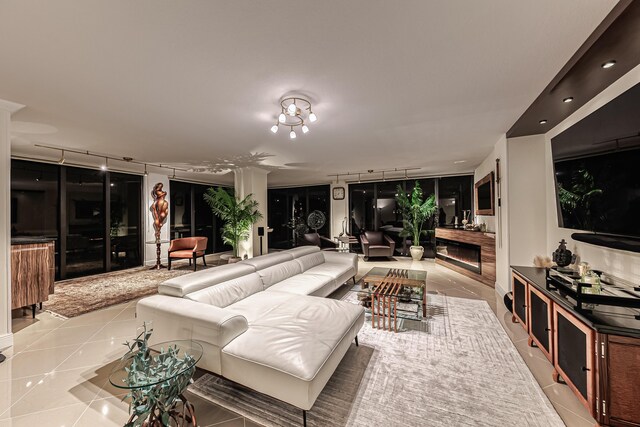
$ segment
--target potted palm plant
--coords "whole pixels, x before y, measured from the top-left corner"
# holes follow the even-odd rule
[[[235,195],[221,187],[215,188],[207,188],[204,199],[210,207],[213,213],[221,218],[224,222],[222,229],[222,239],[224,243],[232,246],[233,252],[233,256],[229,260],[230,263],[239,261],[238,250],[240,242],[249,238],[252,225],[264,217],[258,210],[258,204],[250,194],[243,199],[238,199]]]
[[[425,221],[431,218],[437,211],[438,207],[435,198],[434,194],[423,200],[423,192],[417,180],[411,193],[405,193],[399,185],[397,188],[397,193],[396,200],[403,216],[403,229],[399,236],[404,237],[412,237],[412,244],[410,251],[413,260],[420,260],[424,253],[424,247],[420,246],[420,237],[427,234],[427,231],[423,229]]]

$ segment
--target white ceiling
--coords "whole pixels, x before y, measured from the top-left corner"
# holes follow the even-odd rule
[[[0,3],[0,97],[28,106],[13,117],[19,123],[14,137],[13,153],[35,155],[52,154],[32,146],[41,143],[177,165],[211,166],[222,163],[249,164],[259,161],[273,168],[268,185],[329,182],[327,174],[370,169],[420,167],[420,174],[442,174],[471,171],[487,155],[500,136],[506,132],[617,2],[612,0],[506,0],[404,1],[362,0],[334,1],[247,1],[67,0],[49,1],[5,0]],[[319,118],[308,133],[291,142],[286,132],[269,133],[279,111],[279,98],[289,94],[308,95]],[[223,172],[208,178],[217,182],[232,182],[231,174]]]

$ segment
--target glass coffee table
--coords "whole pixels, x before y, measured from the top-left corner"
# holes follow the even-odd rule
[[[403,319],[419,321],[426,317],[427,302],[426,297],[426,287],[427,271],[376,267],[365,274],[349,291],[357,293],[358,301],[370,312],[372,320],[372,327],[397,332],[397,319]]]
[[[114,368],[109,377],[110,383],[115,387],[128,390],[132,407],[131,416],[127,424],[153,427],[166,425],[172,420],[176,425],[197,424],[195,414],[194,406],[185,398],[184,393],[190,383],[198,362],[202,356],[203,350],[201,344],[190,340],[177,340],[149,346],[146,357],[139,357],[142,353],[135,353],[120,361]],[[142,417],[144,421],[137,421]]]

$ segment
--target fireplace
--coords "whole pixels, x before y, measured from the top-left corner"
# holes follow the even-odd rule
[[[473,244],[441,238],[436,238],[436,258],[437,258],[465,269],[478,274],[482,274],[481,257],[481,247]]]

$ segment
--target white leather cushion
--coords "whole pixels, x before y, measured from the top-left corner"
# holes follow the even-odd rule
[[[309,246],[303,246],[297,247],[289,250],[283,251],[292,255],[294,259],[302,257],[302,256],[318,252],[321,252],[320,248],[316,246],[307,245]]]
[[[302,268],[300,264],[294,260],[281,263],[258,271],[258,273],[262,279],[263,284],[265,289],[281,281],[298,274],[302,273]]]
[[[224,282],[218,284],[186,295],[185,298],[222,308],[226,307],[234,303],[244,299],[253,294],[263,290],[263,284],[257,272]]]
[[[266,315],[276,307],[283,303],[295,298],[299,298],[299,296],[291,293],[279,292],[267,292],[263,291],[252,295],[244,299],[226,307],[225,311],[240,315],[247,319],[247,322],[250,324]]]
[[[333,287],[333,279],[330,277],[325,275],[303,274],[298,274],[273,285],[266,290],[268,292],[278,291],[287,292],[300,295],[306,295],[323,296],[328,292],[323,292],[323,288],[328,285]]]
[[[357,305],[336,300],[307,296],[292,295],[290,299],[284,300],[260,318],[251,322],[248,330],[225,346],[223,350],[224,354],[255,363],[269,369],[274,369],[288,374],[304,381],[312,381],[342,339],[362,315],[363,307]],[[278,294],[278,292],[265,292],[255,295],[270,294]],[[223,364],[223,376],[225,369],[226,360]]]
[[[328,263],[326,262],[322,264],[311,268],[305,271],[304,274],[317,274],[326,275],[334,279],[336,279],[340,276],[349,271],[353,269],[350,265],[334,263]],[[355,272],[352,273],[355,274]]]
[[[292,260],[294,256],[286,251],[282,251],[268,254],[244,260],[238,263],[239,264],[248,265],[253,267],[255,271],[257,271],[281,263]]]
[[[184,275],[165,281],[158,286],[158,293],[171,296],[183,297],[185,295],[213,285],[249,274],[254,273],[255,269],[249,265],[233,264],[224,265]]]
[[[311,268],[324,263],[325,259],[324,255],[320,252],[316,252],[311,254],[305,255],[294,260],[301,265],[303,272]]]

